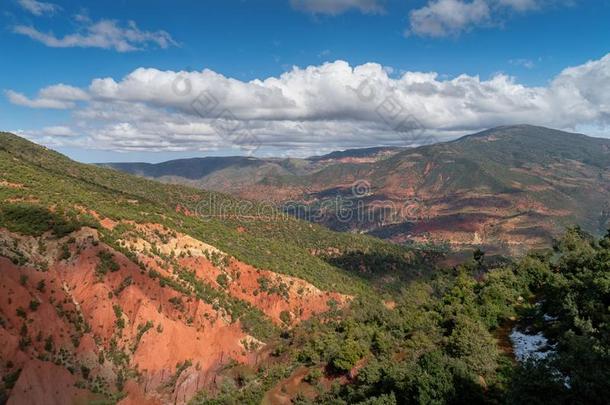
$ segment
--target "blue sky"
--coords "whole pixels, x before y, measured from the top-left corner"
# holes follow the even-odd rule
[[[610,62],[605,59],[610,41],[610,1],[508,0],[469,0],[381,1],[369,0],[185,1],[41,2],[33,0],[4,0],[0,5],[3,29],[0,34],[3,61],[0,65],[0,128],[18,133],[84,161],[119,160],[158,161],[174,157],[241,153],[306,155],[338,148],[404,143],[404,135],[379,115],[378,107],[390,96],[384,85],[398,89],[397,100],[434,139],[446,139],[492,125],[525,122],[586,131],[599,136],[607,133]],[[192,113],[190,104],[197,95],[207,91],[229,111],[237,129],[228,136],[218,135],[218,117]],[[372,74],[380,99],[367,106],[356,105],[343,91],[346,86],[355,90]],[[182,80],[178,72],[185,71],[193,93],[178,101],[167,92],[168,81]],[[556,106],[563,105],[566,87],[583,99],[567,113],[556,114]],[[257,139],[255,147],[241,148],[239,130]],[[486,105],[463,102],[483,91]],[[71,92],[41,91],[59,83],[70,87]],[[370,63],[380,67],[360,74],[355,67]],[[112,78],[112,83],[90,88],[95,79]],[[512,97],[534,100],[518,107]],[[568,67],[580,67],[574,76],[563,71]],[[530,117],[524,112],[533,106],[540,112]],[[291,77],[280,80],[282,73],[294,71]],[[215,75],[199,75],[205,68]],[[139,68],[155,69],[144,74]],[[467,81],[454,81],[463,74]],[[436,72],[434,77],[419,74]],[[132,80],[123,79],[136,72]],[[333,83],[344,86],[334,90]]]

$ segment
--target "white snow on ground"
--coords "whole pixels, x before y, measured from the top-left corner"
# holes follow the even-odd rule
[[[543,359],[553,353],[552,347],[548,343],[548,339],[540,332],[536,334],[526,334],[520,331],[516,328],[513,328],[509,337],[512,343],[514,354],[517,360],[521,362],[531,358],[536,360]]]

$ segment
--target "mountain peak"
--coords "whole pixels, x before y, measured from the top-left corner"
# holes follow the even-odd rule
[[[494,127],[483,131],[461,137],[448,143],[458,143],[484,139],[491,141],[500,141],[519,140],[527,143],[531,142],[537,144],[542,141],[559,147],[568,145],[577,146],[583,142],[587,143],[591,142],[596,143],[608,143],[610,140],[603,138],[596,138],[585,135],[581,133],[576,133],[555,129],[527,124],[518,124],[516,125],[510,125]]]

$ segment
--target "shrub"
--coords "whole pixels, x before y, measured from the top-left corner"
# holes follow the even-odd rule
[[[56,237],[60,238],[80,228],[82,224],[78,220],[75,215],[68,215],[61,210],[53,212],[42,206],[34,204],[10,204],[0,209],[0,223],[10,230],[14,232],[32,236],[39,236],[48,231],[52,231]]]
[[[54,348],[54,345],[53,338],[50,334],[45,340],[45,342],[44,349],[48,352],[53,352]]]
[[[109,252],[105,251],[100,251],[98,254],[99,261],[96,267],[95,272],[98,278],[98,279],[102,279],[109,271],[114,272],[118,271],[120,268],[119,264],[115,262],[113,254]]]
[[[30,310],[35,311],[37,310],[40,305],[40,302],[36,300],[31,300],[29,304],[29,306]]]
[[[227,275],[223,273],[222,273],[217,276],[216,281],[221,287],[225,289],[227,288],[229,283],[229,279]]]
[[[63,244],[61,248],[61,253],[59,259],[62,260],[66,260],[70,259],[71,255],[70,249],[68,244]]]
[[[181,298],[176,296],[177,297],[172,297],[168,300],[174,307],[180,311],[184,311],[185,309],[183,301]]]
[[[122,308],[118,305],[114,304],[113,307],[114,312],[117,319],[115,320],[115,324],[118,329],[123,329],[125,326],[125,321],[123,317],[123,313]]]
[[[362,345],[358,342],[354,340],[348,340],[343,344],[339,350],[331,359],[331,364],[334,369],[341,372],[346,372],[352,369],[355,365],[358,360],[363,356],[364,352]]]
[[[22,307],[18,307],[16,310],[16,315],[24,319],[28,316],[27,315],[25,311]]]
[[[282,322],[287,325],[289,325],[291,322],[291,316],[289,311],[283,310],[282,312],[281,310],[279,317]]]
[[[303,380],[308,383],[313,385],[317,383],[319,381],[323,374],[321,370],[317,368],[313,368],[315,369],[310,370]]]

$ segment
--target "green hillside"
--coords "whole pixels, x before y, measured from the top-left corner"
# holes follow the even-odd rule
[[[167,185],[129,175],[110,169],[77,163],[60,154],[8,133],[0,133],[0,174],[2,181],[17,184],[24,187],[0,187],[1,206],[3,210],[14,206],[53,207],[62,211],[65,216],[83,220],[82,215],[77,212],[77,207],[86,207],[104,217],[162,224],[177,231],[185,233],[215,246],[240,260],[258,267],[302,278],[321,288],[349,293],[370,290],[364,279],[375,279],[376,271],[383,271],[373,266],[376,255],[393,258],[401,266],[396,269],[396,278],[409,278],[416,272],[426,267],[423,255],[368,236],[335,233],[320,226],[296,220],[268,207],[244,202],[223,194],[203,191],[179,185]],[[347,254],[356,254],[369,258],[371,264],[368,272],[351,272],[343,269],[341,257]],[[197,214],[191,217],[176,211],[176,207],[184,207]],[[4,215],[1,225],[9,225]]]

